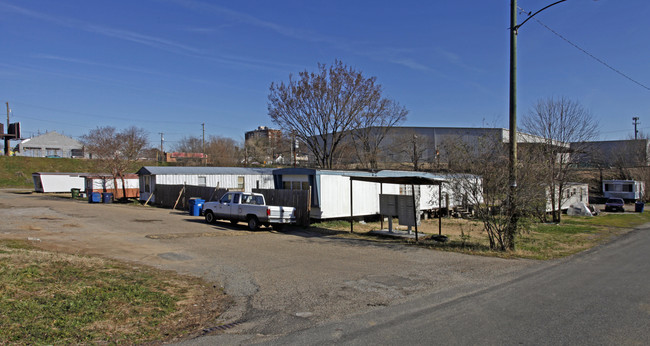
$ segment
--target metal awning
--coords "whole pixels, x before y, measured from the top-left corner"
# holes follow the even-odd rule
[[[430,178],[419,176],[346,176],[350,178],[350,229],[353,233],[353,222],[354,218],[353,213],[353,181],[361,181],[378,183],[382,184],[386,183],[391,184],[411,185],[411,191],[415,191],[413,187],[415,185],[436,185],[440,186],[439,191],[439,203],[441,203],[442,195],[442,183],[447,182],[447,180],[434,178]],[[413,215],[415,223],[415,229],[416,243],[418,240],[417,219],[417,209],[415,201],[415,196],[413,193]],[[442,218],[440,215],[439,220],[439,232],[441,235],[441,222]],[[383,224],[383,216],[382,218],[382,226]]]
[[[402,184],[407,185],[440,185],[447,180],[441,179],[429,178],[417,176],[351,176],[347,176],[352,180],[364,181],[368,182],[383,183]]]

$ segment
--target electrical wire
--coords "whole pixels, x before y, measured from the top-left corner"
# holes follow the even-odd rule
[[[595,56],[581,47],[569,40],[562,35],[546,25],[537,18],[533,18],[536,22],[560,38],[572,46],[580,51],[616,73],[625,78],[647,90],[650,91],[650,87],[649,87],[627,75],[619,70],[615,68],[601,59]],[[526,11],[520,7],[518,7],[522,14],[523,13],[530,14],[530,12]]]

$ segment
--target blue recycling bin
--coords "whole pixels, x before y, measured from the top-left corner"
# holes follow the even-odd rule
[[[90,192],[92,193],[88,193],[88,202],[91,203],[100,203],[101,201],[101,194],[98,192]]]
[[[112,203],[113,195],[113,193],[102,193],[102,199],[103,203]]]
[[[190,215],[195,216],[200,216],[202,211],[202,207],[206,200],[195,198],[189,200],[189,211]]]
[[[635,204],[635,212],[637,212],[642,213],[644,209],[644,202],[640,201],[637,201]]]

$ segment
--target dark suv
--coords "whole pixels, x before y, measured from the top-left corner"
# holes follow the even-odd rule
[[[614,212],[617,211],[624,212],[624,203],[623,199],[619,198],[609,198],[606,203],[605,206],[605,211],[609,212],[610,211]]]

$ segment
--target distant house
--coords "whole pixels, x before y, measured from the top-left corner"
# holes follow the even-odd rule
[[[53,131],[38,136],[22,140],[16,147],[15,152],[16,156],[39,157],[51,157],[74,158],[85,158],[84,147],[82,143],[74,139]]]

